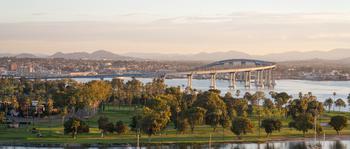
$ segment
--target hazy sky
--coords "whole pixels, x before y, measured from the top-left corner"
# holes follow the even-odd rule
[[[336,48],[350,48],[350,0],[344,0],[206,0],[0,0],[0,53],[42,53],[49,54],[59,51],[65,52],[84,51],[89,52],[102,49],[117,53],[136,52],[187,53],[225,51],[233,50],[256,54],[276,53],[290,51],[330,50]]]

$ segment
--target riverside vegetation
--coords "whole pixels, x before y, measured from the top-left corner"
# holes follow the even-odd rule
[[[319,102],[311,92],[304,94],[300,93],[298,97],[293,97],[284,92],[269,92],[270,99],[264,92],[258,91],[254,93],[242,93],[238,90],[232,93],[228,92],[222,97],[219,90],[198,91],[189,89],[183,91],[178,87],[167,87],[162,79],[155,79],[151,82],[145,84],[134,78],[126,82],[117,78],[110,81],[93,81],[86,83],[80,83],[73,80],[52,80],[48,81],[7,78],[1,78],[0,83],[0,91],[1,103],[0,121],[2,125],[0,129],[0,143],[51,143],[55,144],[66,143],[77,143],[88,144],[99,143],[110,144],[135,143],[139,135],[141,143],[205,143],[210,139],[214,142],[257,142],[270,140],[291,139],[306,137],[313,137],[315,133],[320,136],[350,135],[350,130],[347,129],[349,112],[331,111],[333,104],[338,107],[343,107],[346,102],[342,99],[329,98],[323,103]],[[323,110],[326,106],[328,111]]]

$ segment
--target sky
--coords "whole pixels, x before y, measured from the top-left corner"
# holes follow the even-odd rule
[[[76,52],[81,51],[90,52],[98,50],[106,50],[116,53],[138,52],[143,53],[195,53],[200,52],[239,51],[257,55],[290,51],[312,51],[317,50],[324,51],[339,48],[350,48],[350,1],[346,0],[216,0],[96,0],[0,0],[0,53],[34,53],[51,54],[57,52]]]

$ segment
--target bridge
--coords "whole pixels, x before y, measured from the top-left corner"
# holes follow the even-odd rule
[[[244,85],[246,88],[250,88],[252,83],[252,78],[254,78],[254,83],[256,87],[261,88],[267,87],[272,89],[275,85],[275,80],[272,71],[276,68],[276,64],[272,62],[258,60],[246,59],[231,59],[219,61],[202,66],[189,71],[182,72],[169,73],[165,75],[187,75],[187,88],[192,88],[192,81],[194,75],[210,75],[210,89],[217,89],[216,83],[216,79],[218,74],[229,75],[229,88],[234,89],[236,88],[237,75],[244,81]]]

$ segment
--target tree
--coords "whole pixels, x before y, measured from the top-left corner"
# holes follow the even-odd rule
[[[282,126],[282,122],[280,120],[272,118],[267,118],[263,120],[262,119],[261,127],[264,128],[268,138],[272,133],[274,131],[280,131],[280,130]]]
[[[108,117],[102,116],[100,116],[97,122],[98,122],[98,127],[101,131],[101,137],[103,138],[105,133],[110,132],[111,134],[114,130],[114,126],[113,123],[109,122],[109,121]]]
[[[195,126],[196,125],[201,124],[203,123],[206,111],[204,108],[198,107],[193,107],[191,108],[187,110],[186,110],[185,114],[187,118],[191,128],[191,132],[193,133]]]
[[[322,103],[318,101],[316,97],[311,95],[312,94],[307,94],[300,98],[302,99],[293,99],[287,107],[288,111],[288,116],[292,116],[292,120],[289,124],[289,127],[291,127],[303,132],[304,137],[305,133],[310,129],[314,128],[314,124],[317,119],[318,116],[323,113],[324,109],[324,107]],[[321,129],[320,126],[319,129]]]
[[[121,134],[125,134],[128,130],[128,126],[126,124],[125,125],[123,121],[117,121],[116,125],[115,126],[115,131],[120,135]]]
[[[324,101],[324,106],[328,107],[328,112],[330,112],[330,110],[334,102],[332,98],[329,98]]]
[[[64,124],[64,133],[67,134],[72,133],[72,137],[77,137],[75,136],[79,133],[88,133],[89,131],[89,127],[85,122],[80,119],[76,117],[71,117],[73,118],[69,118]]]
[[[347,98],[348,100],[348,104],[350,107],[350,93]]]
[[[252,122],[247,118],[243,117],[237,117],[233,119],[231,127],[231,131],[236,135],[238,139],[241,139],[242,134],[244,134],[252,132],[253,126]]]
[[[221,117],[227,114],[227,110],[226,106],[224,102],[220,97],[218,93],[214,91],[207,91],[203,93],[199,95],[198,94],[198,98],[195,102],[194,105],[200,107],[201,107],[207,110],[205,117],[205,123],[210,126],[213,127],[213,131],[215,131],[220,122]]]
[[[248,107],[248,103],[247,100],[243,99],[236,99],[234,100],[233,100],[232,104],[232,108],[233,108],[237,116],[241,117],[245,117],[247,114]]]
[[[309,131],[308,130],[313,128],[314,126],[313,127],[314,121],[313,123],[314,119],[311,114],[307,113],[308,114],[302,114],[297,116],[293,121],[289,123],[289,127],[291,127],[303,132],[303,136],[305,137],[305,133]]]
[[[178,124],[177,131],[181,134],[183,134],[188,128],[190,124],[189,123],[187,118],[182,118],[178,120]]]
[[[340,135],[340,131],[347,126],[347,118],[344,116],[335,116],[331,117],[331,119],[329,123],[329,125],[333,127],[334,130],[336,130],[337,134]]]
[[[155,107],[147,107],[143,108],[142,116],[141,121],[141,127],[142,131],[148,135],[150,140],[152,135],[153,135],[159,132],[165,128],[170,121],[170,115],[171,117],[170,108],[167,106],[165,106],[165,109],[157,108],[153,109],[151,109]],[[161,106],[162,108],[162,104],[160,104]]]
[[[339,110],[338,108],[339,112],[341,107],[346,107],[346,103],[344,102],[345,101],[340,98],[335,101],[335,106],[339,108]]]

